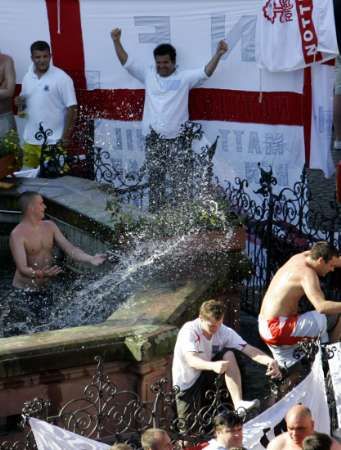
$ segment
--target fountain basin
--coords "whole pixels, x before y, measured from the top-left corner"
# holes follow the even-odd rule
[[[57,409],[68,400],[81,396],[81,388],[88,383],[96,368],[94,356],[101,355],[105,364],[105,369],[112,382],[125,389],[137,392],[143,401],[151,399],[150,385],[164,376],[170,377],[170,368],[173,349],[178,329],[184,322],[197,316],[199,305],[211,297],[220,298],[228,303],[228,313],[224,322],[238,330],[239,321],[239,284],[248,269],[243,256],[234,250],[230,255],[229,270],[215,258],[216,266],[212,273],[199,276],[200,260],[193,261],[193,273],[183,273],[181,277],[150,283],[132,295],[102,323],[0,339],[0,419],[19,414],[24,402],[35,397],[49,398]],[[73,242],[91,253],[105,250],[115,245],[116,234],[111,222],[110,214],[105,211],[107,196],[95,182],[67,177],[54,180],[38,179],[20,180],[16,188],[0,193],[0,210],[16,211],[18,194],[26,190],[38,191],[46,200],[48,212]],[[14,216],[13,227],[19,216]],[[239,266],[246,269],[238,271]]]

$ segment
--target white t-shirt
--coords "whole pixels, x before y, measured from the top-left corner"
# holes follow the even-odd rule
[[[71,78],[62,70],[52,65],[49,68],[39,79],[33,70],[33,64],[23,79],[21,95],[26,96],[26,114],[24,134],[24,141],[28,143],[41,145],[44,141],[38,141],[35,136],[39,129],[39,123],[41,122],[44,129],[50,129],[54,132],[48,139],[48,144],[53,144],[61,138],[64,130],[66,112],[67,108],[78,103],[77,102],[73,82]]]
[[[193,368],[189,366],[185,359],[186,352],[193,352],[198,353],[198,356],[204,360],[211,361],[215,354],[226,348],[241,350],[248,344],[233,330],[225,325],[221,326],[211,339],[207,339],[204,335],[201,326],[201,321],[198,319],[185,323],[178,333],[177,340],[175,345],[172,370],[173,385],[178,386],[182,391],[191,387],[196,381],[200,375],[201,371]]]
[[[175,138],[179,133],[181,125],[187,121],[189,117],[188,108],[188,100],[189,90],[208,78],[205,72],[204,68],[191,70],[177,70],[168,77],[162,77],[158,75],[154,66],[148,67],[141,66],[133,60],[129,58],[124,66],[129,73],[145,85],[145,99],[142,126],[142,132],[145,137],[150,131],[150,126],[163,137],[168,138]]]
[[[222,446],[218,443],[216,439],[211,439],[206,447],[205,447],[201,450],[228,450],[228,448]]]

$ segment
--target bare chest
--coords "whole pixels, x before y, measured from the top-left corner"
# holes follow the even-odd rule
[[[38,255],[42,253],[46,253],[51,251],[53,247],[53,234],[47,230],[43,226],[40,230],[34,233],[30,233],[26,234],[25,239],[25,249],[28,256]]]

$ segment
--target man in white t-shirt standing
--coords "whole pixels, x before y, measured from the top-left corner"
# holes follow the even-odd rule
[[[18,106],[19,114],[26,119],[24,134],[24,166],[29,167],[38,167],[40,162],[41,146],[43,142],[38,140],[35,136],[39,130],[40,122],[45,130],[50,129],[53,133],[48,137],[47,144],[56,144],[59,140],[64,149],[69,145],[74,124],[77,114],[77,102],[73,82],[71,78],[62,70],[52,65],[50,47],[48,43],[44,41],[36,41],[31,46],[31,58],[33,63],[23,79],[22,88],[20,95],[15,101]]]
[[[120,62],[128,72],[145,86],[145,99],[142,124],[142,133],[146,139],[146,164],[149,178],[150,196],[149,203],[151,211],[155,211],[165,204],[166,195],[165,188],[166,175],[169,175],[175,202],[186,200],[192,161],[191,145],[186,144],[186,139],[180,139],[183,125],[189,120],[188,105],[189,90],[198,85],[213,74],[221,58],[229,50],[226,42],[222,40],[218,44],[216,52],[206,66],[199,69],[189,70],[179,70],[176,65],[176,50],[171,44],[161,44],[154,49],[155,66],[147,67],[138,63],[128,55],[121,43],[121,29],[115,27],[111,34],[117,56]]]
[[[223,324],[224,312],[224,306],[221,302],[214,300],[207,300],[201,306],[198,318],[183,325],[179,332],[174,351],[172,371],[173,385],[179,387],[180,391],[177,396],[177,403],[178,417],[188,421],[191,412],[201,407],[203,398],[207,389],[212,387],[212,383],[216,374],[223,374],[226,386],[236,410],[241,409],[248,410],[259,405],[259,400],[246,401],[242,399],[242,388],[240,371],[232,349],[239,350],[256,362],[268,367],[266,374],[272,378],[278,378],[282,376],[276,361],[258,349],[248,344],[233,330]]]

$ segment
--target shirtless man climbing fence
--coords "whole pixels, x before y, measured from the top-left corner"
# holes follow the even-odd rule
[[[295,347],[299,342],[308,338],[320,337],[322,342],[328,342],[327,325],[326,315],[336,315],[341,313],[341,302],[327,300],[320,287],[319,276],[325,276],[336,267],[341,267],[341,261],[336,250],[330,247],[327,242],[316,242],[310,250],[293,256],[277,271],[272,280],[264,297],[259,317],[259,331],[262,338],[269,346],[274,356],[282,366],[290,366],[297,361],[293,355]],[[298,314],[299,301],[305,295],[316,310],[302,314]],[[332,341],[339,341],[341,337],[341,321],[339,317],[330,337]]]

